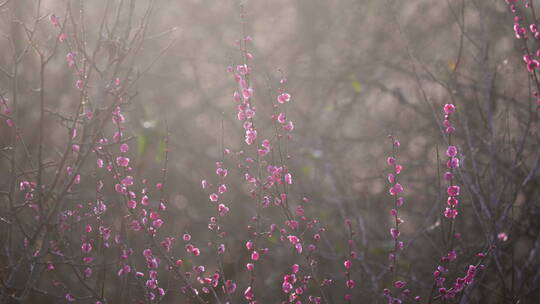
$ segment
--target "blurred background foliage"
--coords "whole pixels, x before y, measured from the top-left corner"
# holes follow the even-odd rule
[[[287,147],[294,178],[294,198],[309,197],[308,214],[319,219],[325,228],[318,267],[324,276],[343,281],[342,261],[348,255],[346,218],[352,218],[360,264],[353,272],[359,286],[354,293],[374,302],[382,301],[381,290],[389,284],[387,255],[393,245],[388,232],[393,222],[389,212],[393,205],[387,190],[385,161],[391,150],[390,133],[403,143],[398,155],[404,168],[399,181],[405,186],[405,205],[400,212],[403,219],[402,234],[407,248],[400,262],[412,290],[429,290],[433,271],[444,253],[441,248],[441,209],[446,199],[440,177],[446,144],[440,131],[443,103],[454,102],[458,108],[457,143],[463,155],[459,181],[465,186],[456,227],[463,237],[459,249],[462,274],[473,255],[493,243],[498,246],[474,288],[462,299],[466,303],[535,303],[539,295],[539,256],[529,254],[539,246],[539,174],[523,185],[539,154],[538,111],[531,107],[527,73],[521,61],[521,48],[512,31],[512,19],[503,0],[329,1],[317,0],[245,1],[245,32],[254,38],[252,46],[255,98],[261,139],[273,135],[268,123],[279,80],[283,74],[288,80],[286,87],[293,97],[286,117],[295,121],[294,137]],[[236,151],[243,148],[243,134],[232,97],[236,84],[225,67],[241,62],[236,40],[244,35],[238,1],[156,1],[146,39],[131,68],[138,73],[146,72],[129,91],[137,96],[124,108],[136,175],[159,182],[168,139],[168,165],[164,196],[169,205],[161,234],[177,237],[176,251],[182,252],[181,234],[188,231],[201,249],[210,237],[206,226],[215,209],[200,186],[201,179],[214,177],[215,163],[221,159],[221,145]],[[245,267],[249,257],[243,243],[250,237],[246,228],[258,208],[249,197],[233,156],[224,162],[231,170],[228,199],[231,211],[222,224],[227,233],[225,263],[228,278],[245,285],[249,281]],[[36,150],[38,123],[36,57],[30,52],[20,66],[18,118],[25,123],[21,133],[31,152]],[[75,79],[61,50],[48,67],[46,106],[56,113],[72,112],[78,94],[73,88]],[[280,281],[295,257],[287,246],[271,246],[279,241],[275,236],[267,241],[271,251],[256,273],[264,280],[257,283],[268,290],[259,298],[263,304],[281,301]],[[143,17],[146,1],[110,1],[83,1],[88,44],[95,44],[99,21],[105,9],[115,12],[120,3],[133,6],[134,21]],[[21,28],[9,22],[9,13],[30,24],[36,10],[34,1],[12,1],[9,11],[1,10],[0,29],[3,35],[13,35],[15,42],[25,40]],[[65,129],[57,128],[58,119],[52,114],[47,120],[46,157],[53,159],[66,141]],[[121,36],[105,38],[108,46],[100,54],[104,66],[123,50],[125,42]],[[42,45],[51,47],[58,33],[45,22],[37,34]],[[43,1],[43,12],[64,16],[65,1]],[[0,66],[9,67],[13,57],[4,38],[0,42]],[[264,214],[266,222],[283,225],[283,218],[272,207]],[[340,303],[345,287],[341,283],[328,290],[335,303]],[[0,92],[10,97],[11,81],[0,73]],[[0,126],[0,149],[9,143],[9,128],[4,124]],[[102,84],[97,81],[89,83],[95,102],[99,102]],[[205,251],[196,264],[214,265],[214,257]],[[120,15],[120,27],[127,27],[129,9]],[[166,297],[164,302],[178,303],[179,293]],[[496,236],[502,231],[509,235],[508,241],[500,242]],[[0,168],[9,168],[6,160],[0,160]],[[82,8],[79,2],[71,1],[76,9]],[[0,177],[0,185],[4,188],[7,180]]]

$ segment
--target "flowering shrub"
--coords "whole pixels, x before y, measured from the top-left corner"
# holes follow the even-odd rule
[[[400,138],[408,136],[405,130],[391,132],[387,158],[381,154],[375,162],[387,169],[379,170],[375,185],[385,185],[379,196],[369,192],[350,195],[348,168],[337,170],[341,175],[314,183],[300,165],[301,120],[293,107],[300,102],[283,71],[266,77],[266,91],[259,81],[266,75],[258,69],[256,42],[248,33],[249,20],[241,6],[242,38],[236,42],[237,62],[226,68],[228,79],[227,108],[235,113],[222,113],[217,148],[203,177],[186,179],[197,194],[187,204],[174,194],[181,183],[174,179],[178,169],[171,159],[180,140],[167,118],[159,123],[165,131],[150,133],[153,123],[144,121],[142,130],[136,126],[140,84],[173,44],[166,45],[149,61],[143,51],[164,35],[152,35],[150,30],[156,5],[154,1],[142,4],[107,1],[102,17],[86,23],[89,3],[68,1],[64,8],[47,13],[38,1],[31,23],[19,17],[18,4],[8,0],[0,5],[10,13],[12,56],[2,71],[6,79],[0,92],[2,128],[1,165],[5,173],[0,190],[1,300],[7,303],[298,303],[479,303],[483,301],[514,303],[538,300],[540,234],[534,212],[538,206],[538,107],[533,103],[499,112],[492,105],[490,89],[484,109],[476,116],[467,116],[476,108],[456,98],[472,98],[458,82],[469,78],[458,74],[459,60],[453,65],[450,84],[440,81],[450,95],[441,102],[430,98],[406,41],[415,85],[434,118],[425,133],[439,131],[437,145],[429,154],[435,161],[407,158],[411,144]],[[531,40],[539,40],[533,2],[506,1],[513,16],[515,36],[523,44],[525,67],[530,82],[528,95],[538,99],[540,84],[536,75],[540,54],[529,51]],[[70,84],[61,97],[69,102],[56,103],[54,83],[60,77]],[[527,242],[529,251],[523,263],[515,259],[517,239]],[[356,212],[361,198],[377,210],[370,213]],[[426,180],[414,177],[419,162],[426,164]],[[149,140],[155,139],[155,159],[148,160]],[[23,79],[22,71],[34,66],[33,79]],[[359,95],[363,87],[353,79],[353,90]],[[506,114],[506,127],[501,132],[498,121]],[[421,210],[429,204],[416,201],[423,197],[432,204],[431,210]],[[332,176],[331,161],[321,175]],[[464,18],[457,21],[464,37]],[[21,90],[22,81],[35,89]],[[416,212],[417,225],[408,224]],[[422,107],[403,102],[418,111]],[[525,21],[529,13],[535,22]]]

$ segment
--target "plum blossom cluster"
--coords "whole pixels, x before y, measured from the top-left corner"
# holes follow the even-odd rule
[[[250,279],[242,296],[250,303],[258,303],[258,296],[256,290],[257,269],[271,249],[265,245],[266,241],[277,234],[280,242],[288,247],[306,262],[306,267],[299,263],[291,265],[291,272],[283,277],[282,290],[291,302],[298,303],[305,301],[312,303],[320,303],[324,297],[321,287],[331,284],[332,280],[325,279],[321,282],[310,272],[315,264],[314,253],[317,249],[316,245],[325,229],[318,226],[318,220],[307,217],[305,209],[310,199],[304,198],[298,201],[292,200],[289,192],[293,184],[293,175],[288,166],[289,157],[284,150],[287,141],[291,140],[294,123],[286,117],[286,105],[292,101],[292,96],[284,87],[288,81],[282,76],[272,107],[273,113],[270,118],[274,126],[274,134],[268,137],[255,127],[256,120],[253,94],[254,90],[250,83],[251,69],[249,62],[253,57],[247,50],[252,38],[248,36],[238,42],[243,60],[243,64],[228,68],[238,85],[238,89],[233,93],[233,99],[237,106],[237,117],[242,123],[245,135],[246,150],[231,153],[238,158],[238,168],[242,173],[251,199],[263,209],[258,208],[248,227],[250,238],[245,241],[245,248],[248,252],[249,260],[245,265]],[[275,223],[265,223],[261,211],[271,207],[278,208],[285,215],[282,227]],[[218,188],[209,194],[210,201],[218,203],[221,198],[221,192]],[[207,190],[213,186],[204,179],[201,185]],[[317,287],[316,295],[309,285],[313,281]],[[312,231],[314,241],[310,242],[306,236]],[[223,156],[231,155],[227,148]],[[301,269],[306,269],[301,276]]]
[[[349,232],[349,238],[347,242],[348,246],[349,254],[349,258],[344,261],[343,265],[345,269],[345,285],[348,290],[354,289],[356,285],[356,281],[351,277],[351,269],[353,265],[352,261],[358,258],[357,252],[353,249],[354,243],[353,239],[354,233],[352,226],[352,222],[350,219],[346,219],[345,222]],[[345,301],[352,304],[352,293],[347,292],[344,297]]]
[[[452,287],[447,289],[440,284],[438,290],[439,294],[445,299],[450,299],[455,298],[458,293],[462,291],[467,286],[473,283],[474,278],[476,274],[478,267],[474,265],[470,265],[465,276],[456,278],[456,279]],[[440,265],[439,268],[434,272],[434,276],[438,278],[443,278],[442,274],[449,271]]]
[[[288,295],[288,303],[301,303],[301,296],[305,293],[308,288],[308,283],[313,280],[309,274],[305,275],[300,275],[300,266],[297,264],[293,264],[291,267],[291,272],[284,275],[282,284],[281,288],[284,293]],[[318,297],[310,295],[308,298],[309,303],[321,304],[322,299]]]
[[[201,187],[210,191],[214,190],[209,196],[210,202],[217,205],[216,215],[209,218],[208,229],[213,233],[214,239],[208,242],[208,246],[212,246],[217,255],[218,263],[218,268],[211,277],[202,278],[198,278],[199,283],[203,285],[202,290],[205,294],[211,292],[210,288],[216,288],[221,282],[223,291],[227,296],[228,300],[231,301],[230,295],[236,291],[236,282],[230,280],[226,280],[224,270],[222,266],[222,260],[221,256],[225,253],[226,248],[222,240],[225,237],[226,233],[219,224],[219,218],[224,216],[231,210],[223,202],[223,197],[228,190],[226,183],[226,179],[228,175],[228,170],[225,166],[223,161],[218,161],[216,164],[216,175],[219,181],[216,186],[210,183],[205,178],[201,182]],[[184,241],[189,241],[192,237],[188,234],[184,234]],[[224,157],[230,154],[230,150],[226,149],[222,152]]]
[[[390,235],[395,241],[397,245],[396,250],[401,250],[403,247],[403,243],[398,241],[400,234],[399,225],[403,223],[403,220],[398,217],[398,208],[403,206],[404,200],[400,195],[404,190],[403,186],[398,182],[398,176],[402,170],[402,165],[398,164],[395,151],[400,147],[400,142],[396,140],[390,135],[394,152],[393,155],[387,158],[387,164],[392,168],[392,172],[388,173],[387,179],[391,186],[390,185],[389,191],[390,195],[395,197],[394,203],[394,207],[391,211],[391,215],[394,217],[395,226],[390,229]],[[388,257],[391,261],[395,260],[395,254]]]
[[[519,0],[506,0],[506,3],[514,16],[513,20],[514,22],[513,28],[516,39],[521,40],[524,47],[523,48],[524,53],[522,58],[526,66],[526,69],[536,85],[536,90],[532,94],[535,99],[538,106],[540,106],[540,84],[538,78],[538,69],[540,66],[540,45],[538,42],[540,39],[540,32],[535,20],[528,22],[522,13],[527,11],[528,9],[533,10],[531,1],[523,1],[521,5]],[[534,10],[531,15],[535,16]],[[532,42],[528,43],[529,39]]]
[[[444,174],[444,178],[448,183],[446,191],[447,197],[444,215],[450,222],[449,242],[447,252],[447,254],[440,259],[440,264],[433,273],[434,283],[432,293],[436,287],[442,297],[445,290],[444,285],[448,271],[448,264],[456,260],[457,258],[457,253],[454,249],[455,240],[461,238],[460,234],[455,232],[455,220],[458,214],[457,205],[458,207],[458,197],[460,194],[460,187],[454,183],[455,170],[459,167],[458,148],[452,144],[452,136],[455,131],[451,121],[451,116],[456,110],[455,104],[445,104],[443,107],[444,116],[443,123],[444,130],[447,135],[447,141],[448,145],[446,151],[447,160],[446,165],[447,170]]]
[[[439,288],[439,292],[445,299],[449,299],[453,298],[467,286],[472,284],[478,269],[482,269],[485,267],[482,265],[477,266],[473,265],[469,265],[465,276],[456,278],[456,279],[451,289]]]
[[[74,50],[69,50],[66,55],[66,59],[68,66],[74,70],[74,73],[77,78],[74,85],[77,90],[83,91],[85,84],[86,72],[83,67],[84,65],[79,66],[77,63],[77,52]],[[50,21],[54,27],[58,28],[59,32],[58,37],[58,41],[61,43],[66,43],[68,49],[73,49],[73,47],[68,40],[68,36],[65,31],[65,25],[61,24],[60,18],[54,14],[52,14],[48,17]]]
[[[445,114],[443,124],[445,131],[448,135],[448,142],[449,144],[446,151],[446,155],[448,158],[446,165],[448,170],[444,174],[444,178],[449,184],[446,191],[448,196],[447,201],[447,206],[444,212],[444,216],[450,219],[455,219],[458,214],[457,206],[459,202],[458,197],[460,193],[460,187],[454,184],[454,180],[455,170],[459,167],[460,163],[458,156],[458,147],[452,144],[452,135],[455,131],[455,129],[452,125],[450,118],[457,108],[452,104],[446,104],[443,109]]]
[[[244,122],[243,127],[245,131],[245,140],[246,144],[251,145],[257,140],[257,131],[253,123],[253,119],[256,113],[256,109],[253,105],[251,101],[254,92],[250,82],[249,76],[252,71],[247,62],[248,60],[254,58],[251,54],[247,52],[246,43],[253,39],[249,36],[243,39],[244,43],[243,50],[240,41],[239,44],[243,53],[244,63],[237,66],[235,71],[231,66],[227,70],[232,73],[235,80],[238,84],[238,90],[233,93],[233,99],[238,103],[237,108],[237,119]]]
[[[225,179],[228,174],[228,169],[224,167],[223,162],[219,161],[221,162],[216,162],[216,174],[220,180],[219,184],[215,187],[215,191],[209,194],[209,198],[210,202],[218,204],[217,205],[218,216],[224,216],[228,213],[230,209],[222,202],[221,197],[223,195],[228,191],[227,185],[225,183]],[[201,187],[204,189],[209,189],[214,186],[208,182],[209,181],[205,179],[201,181]],[[215,225],[211,225],[208,227],[212,230],[219,227]]]
[[[19,192],[24,193],[25,203],[26,204],[33,208],[34,210],[39,211],[39,205],[33,202],[35,195],[36,186],[37,186],[35,182],[24,180],[19,183]]]
[[[40,142],[45,135],[39,134],[37,166],[34,170],[33,147],[25,145],[21,131],[15,123],[16,103],[0,96],[0,117],[11,128],[13,153],[21,145],[28,149],[26,160],[31,162],[32,170],[24,173],[25,166],[12,156],[12,170],[10,199],[21,200],[24,204],[16,203],[19,212],[28,215],[36,221],[18,227],[24,237],[11,241],[16,248],[24,248],[23,254],[36,270],[28,287],[31,294],[38,284],[43,287],[47,296],[55,297],[55,302],[84,302],[100,304],[108,301],[103,293],[105,283],[111,281],[136,283],[140,288],[134,297],[143,296],[146,303],[159,302],[168,291],[159,273],[164,269],[181,282],[181,288],[174,289],[187,294],[199,303],[205,303],[198,295],[200,290],[208,293],[223,280],[223,291],[233,293],[237,285],[232,281],[223,279],[222,273],[206,271],[204,265],[182,270],[182,259],[173,259],[176,236],[163,236],[160,229],[165,223],[167,203],[163,193],[166,178],[152,186],[149,181],[134,173],[135,160],[130,152],[131,139],[126,136],[124,108],[133,98],[118,76],[128,71],[121,64],[121,60],[115,61],[114,76],[103,73],[96,57],[104,39],[101,35],[92,58],[83,28],[79,28],[76,19],[68,8],[65,19],[52,14],[47,17],[57,34],[52,51],[43,49],[30,36],[26,52],[33,48],[39,55],[50,54],[42,57],[42,73],[47,61],[57,55],[57,50],[65,49],[65,59],[70,72],[74,74],[74,107],[67,107],[71,115],[46,109],[43,83],[38,91],[41,95],[40,127],[49,126],[43,122],[51,114],[67,132],[64,149]],[[87,86],[90,79],[106,80],[105,90],[98,101],[93,100],[94,86]],[[187,243],[189,258],[201,255],[200,249]],[[41,151],[54,149],[55,160],[45,160],[50,156],[41,156]],[[218,205],[218,213],[223,216],[229,211],[226,205]],[[137,44],[135,40],[128,43],[132,49],[126,49],[126,57],[136,48]],[[217,191],[221,195],[228,189],[222,182]],[[225,252],[224,244],[219,244],[218,252]],[[43,272],[49,280],[38,279]],[[13,273],[18,277],[22,272],[16,269]],[[41,16],[33,26],[41,25]],[[70,23],[74,26],[72,31],[65,26]],[[137,243],[145,250],[134,249]],[[18,251],[9,249],[9,256]],[[226,177],[226,169],[219,172]],[[86,288],[74,287],[78,283]],[[81,7],[80,18],[85,14]],[[133,78],[126,75],[126,82]]]
[[[156,300],[156,290],[161,298],[165,295],[164,289],[158,286],[158,274],[157,270],[160,264],[160,259],[154,255],[151,249],[145,249],[142,253],[146,260],[146,267],[148,270],[148,278],[145,282],[145,287],[149,290],[148,295],[150,301]],[[125,272],[122,268],[119,274],[127,273],[128,267]],[[139,273],[138,275],[142,277],[145,274]]]
[[[466,276],[456,278],[452,287],[448,288],[444,287],[449,273],[449,264],[457,260],[458,255],[455,249],[455,241],[461,238],[461,234],[455,231],[455,220],[458,214],[457,207],[459,202],[458,198],[460,194],[460,187],[454,184],[455,169],[459,168],[458,147],[452,144],[452,135],[456,129],[452,126],[451,119],[452,114],[457,110],[454,104],[445,104],[443,108],[444,114],[443,125],[447,134],[448,145],[446,151],[447,160],[446,163],[447,170],[444,174],[444,178],[448,183],[446,192],[448,196],[446,201],[447,205],[443,215],[450,221],[449,240],[447,254],[441,257],[440,262],[436,269],[433,273],[434,283],[430,299],[431,299],[434,291],[437,290],[440,298],[447,299],[454,299],[464,288],[472,283],[478,268],[483,268],[484,266],[479,264],[476,266],[470,265],[468,270]],[[482,259],[487,255],[480,252],[477,256]]]
[[[2,114],[0,114],[1,117],[5,119],[5,121],[6,125],[10,128],[14,126],[13,120],[11,117],[12,113],[12,109],[9,105],[8,103],[8,99],[3,96],[0,95],[0,109],[2,112]]]
[[[117,182],[113,184],[114,191],[123,199],[124,205],[129,212],[130,225],[129,226],[134,233],[144,232],[153,238],[164,223],[160,213],[167,209],[165,200],[152,203],[149,197],[148,181],[144,179],[140,181],[142,188],[138,194],[136,190],[137,180],[132,175],[131,159],[129,155],[130,148],[129,143],[124,140],[124,128],[125,118],[119,105],[111,110],[111,120],[116,129],[112,137],[112,141],[104,137],[99,140],[97,145],[92,149],[96,155],[96,171],[104,171],[104,176],[109,176]],[[161,259],[149,248],[143,250],[142,255],[145,260],[146,271],[134,271],[129,259],[134,251],[123,239],[119,234],[115,234],[115,242],[119,251],[119,268],[116,275],[120,277],[132,274],[139,280],[143,282],[147,290],[146,295],[149,301],[153,301],[159,299],[165,295],[165,289],[159,286],[158,275]],[[99,235],[103,238],[105,249],[110,247],[108,240],[111,236],[113,229],[103,226],[99,226]],[[175,241],[175,237],[165,237],[156,247],[166,252],[170,251]],[[101,178],[97,182],[97,192],[99,196],[103,196],[104,183]],[[107,207],[100,199],[101,210],[97,214],[102,216]],[[157,192],[163,190],[163,185],[159,182],[156,187]],[[88,250],[88,245],[83,244],[83,249]],[[87,226],[87,232],[91,232],[91,226]]]
[[[394,226],[390,230],[390,234],[394,244],[392,252],[389,253],[388,258],[390,264],[389,269],[394,281],[392,285],[400,295],[394,297],[394,293],[388,288],[383,289],[383,295],[389,303],[402,303],[402,301],[410,295],[410,289],[404,289],[407,283],[405,281],[395,280],[398,271],[398,260],[399,254],[404,248],[404,242],[399,239],[401,234],[399,226],[405,221],[399,217],[399,210],[404,204],[404,199],[401,195],[405,189],[403,187],[398,181],[399,174],[402,172],[403,166],[398,163],[397,152],[401,146],[400,141],[394,138],[391,134],[389,137],[392,145],[392,155],[387,158],[387,165],[391,168],[391,172],[387,176],[387,180],[390,185],[389,191],[390,195],[394,197],[393,206],[390,212],[392,217]]]

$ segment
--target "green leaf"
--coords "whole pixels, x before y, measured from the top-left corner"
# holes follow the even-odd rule
[[[156,154],[156,159],[155,157],[156,162],[160,162],[164,159],[166,146],[165,142],[163,138],[161,138],[158,143],[158,148]]]
[[[306,166],[302,168],[302,171],[305,176],[311,176],[313,172],[313,167],[309,166]]]
[[[359,81],[357,80],[353,80],[351,84],[352,86],[352,87],[356,93],[360,93],[362,89],[362,87]]]
[[[139,135],[138,138],[138,156],[141,157],[145,154],[147,147],[147,137],[144,135]]]

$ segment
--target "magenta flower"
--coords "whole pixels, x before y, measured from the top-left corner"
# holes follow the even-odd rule
[[[254,295],[252,289],[252,287],[251,286],[247,287],[247,288],[244,293],[244,298],[249,301],[252,301],[254,299]]]
[[[389,189],[389,193],[393,196],[394,196],[400,193],[404,190],[401,184],[397,183]]]
[[[221,194],[225,193],[227,190],[227,186],[225,184],[221,184],[218,188],[218,193]]]
[[[454,146],[450,145],[452,146],[448,146],[446,153],[448,157],[455,157],[457,154],[458,149],[456,148],[458,147]]]
[[[81,248],[82,252],[88,254],[92,249],[92,247],[91,243],[86,242],[82,244]]]
[[[143,250],[143,255],[144,257],[149,258],[152,256],[152,252],[151,249],[147,249]]]
[[[460,187],[456,185],[452,185],[447,188],[447,192],[449,196],[458,196],[460,193]]]
[[[289,173],[288,173],[284,175],[284,181],[288,184],[292,184],[292,175]]]
[[[451,208],[455,208],[457,206],[458,202],[458,200],[454,197],[448,197],[447,202],[448,206],[453,207]]]
[[[527,69],[529,73],[538,68],[540,64],[540,62],[536,60],[532,60],[527,63]]]
[[[73,302],[75,301],[75,297],[69,293],[68,292],[65,296],[65,299],[69,302]]]
[[[287,93],[283,93],[281,94],[277,97],[277,99],[278,103],[282,104],[290,101],[291,97],[291,95]]]
[[[445,113],[448,115],[449,114],[451,114],[455,112],[455,106],[452,104],[445,104],[443,108]]]
[[[282,287],[282,291],[285,293],[289,293],[292,289],[293,287],[291,283],[285,281],[284,283],[283,281]]]
[[[137,202],[134,200],[129,200],[127,204],[128,206],[128,208],[133,209],[135,209],[137,205]]]
[[[160,219],[157,219],[153,221],[152,224],[154,227],[158,229],[163,225],[164,221]]]
[[[290,243],[292,244],[296,244],[300,242],[300,239],[297,237],[293,235],[291,235],[287,237]]]
[[[89,264],[93,262],[94,260],[94,258],[92,257],[85,257],[82,259],[85,264]]]
[[[237,102],[240,102],[241,101],[241,97],[239,92],[237,91],[236,90],[233,94],[233,100]]]
[[[85,278],[89,278],[91,277],[93,273],[92,268],[88,267],[86,267],[84,271],[84,274]]]
[[[452,177],[454,176],[453,173],[448,171],[449,172],[445,172],[444,175],[444,179],[448,181],[454,178]]]
[[[221,244],[219,245],[217,250],[218,254],[223,254],[225,251],[225,245],[223,244]]]
[[[283,127],[283,130],[289,132],[291,132],[294,128],[294,123],[292,121],[288,121]]]
[[[390,233],[393,239],[397,239],[399,237],[400,233],[400,231],[399,230],[395,228],[391,228],[390,231]]]
[[[148,206],[149,200],[148,195],[147,197],[146,195],[142,197],[141,200],[141,204],[146,206],[147,204]]]
[[[445,217],[446,217],[450,219],[455,219],[457,217],[458,213],[458,211],[456,209],[446,208],[444,213]]]
[[[53,271],[55,268],[54,264],[50,263],[47,263],[47,271]]]
[[[243,98],[245,99],[243,100],[249,100],[253,95],[253,89],[251,88],[245,88],[241,90]]]
[[[301,243],[297,243],[293,246],[295,246],[295,249],[299,255],[300,254],[303,252],[303,247]]]
[[[122,180],[122,184],[125,186],[129,186],[133,185],[134,181],[133,177],[131,176],[127,176]]]
[[[117,157],[116,159],[117,165],[121,166],[122,167],[127,167],[129,164],[130,159],[126,157]]]
[[[236,290],[236,283],[230,280],[227,280],[225,283],[225,289],[228,294],[231,294],[235,292]]]
[[[209,184],[207,180],[203,179],[201,182],[201,187],[204,189],[208,188]]]
[[[60,21],[59,16],[58,18],[55,14],[51,14],[49,18],[51,22],[54,26],[59,27],[60,25]]]
[[[216,169],[216,174],[223,177],[226,177],[228,173],[228,170],[220,167]]]
[[[282,124],[284,124],[286,121],[286,115],[283,113],[279,113],[277,117],[277,121]]]
[[[229,208],[225,205],[223,204],[219,204],[218,207],[218,212],[220,216],[224,216],[225,215],[229,212]]]
[[[245,64],[243,65],[238,65],[237,68],[237,72],[241,75],[247,75],[249,73],[249,69],[247,65]]]
[[[459,158],[455,157],[453,157],[447,161],[447,167],[450,169],[455,169],[459,167],[460,161],[459,163]]]
[[[129,145],[125,143],[124,143],[120,145],[120,151],[123,153],[125,153],[129,151]]]

